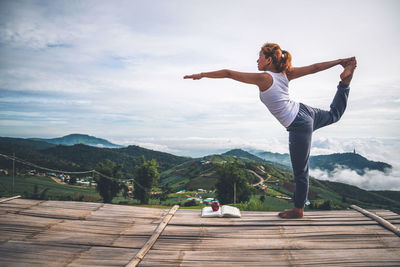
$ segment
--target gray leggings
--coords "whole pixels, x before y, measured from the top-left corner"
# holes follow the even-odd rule
[[[336,93],[328,111],[310,107],[301,103],[299,111],[293,122],[287,127],[287,131],[289,131],[289,148],[295,182],[296,186],[294,194],[294,205],[298,208],[304,208],[308,194],[309,160],[310,151],[313,131],[338,121],[345,111],[350,88],[339,83]]]

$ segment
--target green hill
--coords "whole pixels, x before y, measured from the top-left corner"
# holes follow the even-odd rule
[[[124,164],[125,172],[133,172],[133,166],[137,163],[134,158],[128,156],[122,153],[118,153],[115,149],[101,148],[94,147],[81,144],[70,146],[59,145],[48,149],[42,150],[39,152],[45,155],[50,155],[60,159],[68,161],[73,162],[78,165],[89,170],[95,168],[98,163],[103,161],[106,159],[110,159],[118,164]]]
[[[231,150],[222,154],[223,155],[229,156],[233,156],[239,158],[255,161],[263,162],[265,160],[252,154],[248,152],[241,149],[234,149],[232,150]]]
[[[16,157],[21,159],[35,164],[40,166],[44,166],[48,168],[65,170],[72,171],[78,171],[82,170],[79,165],[78,165],[73,162],[59,158],[50,154],[42,153],[43,149],[48,149],[55,146],[45,142],[28,140],[24,139],[6,138],[0,138],[0,153],[8,156],[12,156],[14,152]],[[12,169],[12,161],[4,157],[0,157],[0,169]],[[32,167],[25,165],[23,165],[18,162],[16,164],[18,169],[25,170],[32,169]]]
[[[129,176],[134,173],[135,166],[141,163],[141,156],[144,155],[147,160],[156,159],[159,165],[159,170],[163,171],[188,160],[188,158],[177,156],[162,152],[150,150],[136,146],[131,146],[124,148],[101,148],[79,144],[71,146],[60,145],[56,146],[45,142],[25,139],[5,138],[0,138],[0,153],[11,156],[14,152],[16,157],[47,168],[69,171],[78,171],[94,169],[98,163],[109,159],[118,164],[122,164],[124,173]],[[11,168],[11,161],[0,156],[0,168],[7,169]],[[23,169],[30,169],[31,167],[19,164],[18,168]]]
[[[176,190],[186,189],[187,190],[206,189],[208,190],[213,189],[218,177],[217,178],[216,170],[219,165],[231,159],[233,154],[237,155],[237,152],[243,153],[240,151],[233,151],[233,152],[220,155],[212,155],[197,159],[193,159],[176,166],[161,173],[161,185],[167,184]],[[259,182],[259,178],[254,173],[262,177],[271,181],[275,181],[279,179],[290,180],[290,170],[283,167],[277,167],[264,161],[260,162],[255,160],[249,160],[246,153],[246,158],[240,157],[236,157],[243,167],[247,170],[246,174],[246,178],[251,185]]]
[[[174,167],[161,173],[161,184],[165,185],[166,183],[176,191],[184,189],[189,191],[199,189],[213,189],[217,180],[216,169],[218,165],[228,160],[231,155],[241,155],[246,157],[236,157],[247,171],[249,184],[253,184],[259,181],[253,172],[265,179],[265,183],[268,187],[265,192],[266,196],[271,197],[281,196],[282,197],[292,197],[295,187],[293,176],[291,170],[286,167],[279,166],[262,161],[249,160],[249,155],[240,151],[235,151],[219,155],[213,155],[198,159],[194,159]],[[400,213],[400,192],[388,191],[384,192],[376,191],[372,192],[361,189],[355,186],[335,182],[323,181],[310,177],[309,199],[314,207],[326,205],[335,208],[345,208],[353,204],[368,208],[379,208],[390,209],[396,212]],[[292,200],[286,200],[288,204]],[[262,194],[261,191],[256,194]]]
[[[217,177],[215,171],[215,163],[209,163],[205,164],[202,160],[198,159],[194,159],[178,165],[171,168],[161,173],[161,185],[167,184],[176,191],[183,189],[190,190],[201,188],[204,189],[210,189],[214,187]]]
[[[135,164],[140,164],[140,158],[143,154],[147,160],[155,159],[158,163],[161,171],[168,169],[174,166],[182,163],[191,159],[192,158],[176,156],[168,153],[156,151],[148,149],[133,145],[124,148],[114,149],[119,153],[121,153],[132,157],[136,159]]]
[[[44,141],[19,138],[0,137],[0,144],[4,144],[5,145],[9,148],[16,147],[24,147],[36,150],[44,149],[52,147],[56,146],[55,145]]]
[[[286,154],[268,152],[266,151],[250,151],[254,154],[259,157],[267,161],[278,163],[279,163],[286,166],[291,167],[291,163],[289,154],[285,153]]]
[[[387,163],[371,161],[362,156],[358,154],[352,153],[334,153],[336,154],[314,156],[310,157],[310,168],[316,169],[316,168],[330,172],[332,172],[338,166],[343,166],[352,170],[354,170],[360,175],[365,175],[365,169],[373,170],[377,170],[383,172],[387,169],[391,169],[393,167]]]
[[[386,198],[388,198],[395,201],[400,202],[400,191],[393,191],[386,190],[382,191],[368,191],[376,194],[377,194]]]

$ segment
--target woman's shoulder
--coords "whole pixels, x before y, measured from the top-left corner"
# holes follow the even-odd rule
[[[269,71],[265,71],[259,74],[263,77],[263,81],[261,86],[259,86],[259,88],[260,92],[264,92],[268,90],[272,85],[274,80],[274,76]]]

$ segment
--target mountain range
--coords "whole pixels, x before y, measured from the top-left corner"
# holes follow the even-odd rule
[[[8,145],[22,145],[36,150],[46,149],[49,154],[60,157],[67,160],[73,159],[69,155],[71,150],[75,150],[70,146],[83,145],[99,148],[116,149],[126,155],[141,154],[148,156],[150,150],[135,146],[130,146],[126,147],[112,143],[104,139],[82,134],[71,134],[63,137],[49,139],[37,138],[32,138],[26,139],[16,138],[0,137],[0,143],[8,143]],[[311,156],[309,161],[311,169],[318,169],[326,171],[330,174],[338,167],[355,171],[360,175],[364,175],[366,170],[377,170],[383,172],[390,170],[393,167],[388,163],[371,161],[360,155],[355,153],[334,153],[336,154]],[[281,165],[291,168],[290,155],[249,149],[250,152],[239,149],[233,149],[223,154],[256,161],[263,161]],[[79,148],[81,154],[78,158],[87,165],[94,167],[94,164],[98,162],[98,159],[102,157],[97,155],[103,154],[109,155],[115,152],[111,150],[97,150],[98,154],[91,159],[85,152],[89,150],[82,147]],[[65,147],[52,148],[61,145]],[[168,153],[157,152],[163,155]],[[76,155],[73,155],[74,159],[76,159]],[[137,158],[135,162],[139,162]],[[173,157],[180,158],[178,156]]]
[[[294,190],[294,183],[291,168],[284,164],[282,160],[275,162],[270,158],[266,159],[240,149],[235,149],[219,155],[211,155],[200,158],[181,157],[166,153],[147,149],[137,146],[132,146],[117,148],[103,148],[81,144],[75,144],[70,146],[53,144],[41,139],[27,139],[0,137],[0,154],[9,155],[15,153],[16,157],[43,167],[67,171],[83,171],[95,169],[97,164],[108,159],[123,166],[123,175],[128,178],[132,177],[136,166],[141,162],[140,158],[144,155],[146,159],[156,159],[159,165],[160,179],[159,187],[167,185],[174,190],[209,189],[213,189],[217,180],[217,169],[220,164],[229,160],[233,157],[237,159],[246,171],[246,178],[250,184],[256,185],[262,179],[268,186],[268,193],[272,196],[282,196],[291,197]],[[400,192],[392,191],[368,191],[346,184],[320,180],[310,177],[309,199],[316,201],[332,200],[344,207],[346,203],[356,204],[374,208],[391,208],[400,206]],[[349,167],[354,168],[360,171],[366,169],[375,167],[383,171],[391,165],[367,160],[359,155],[350,153],[334,154],[321,157],[316,155],[315,161],[318,166],[327,170],[335,165],[339,161]],[[0,169],[12,169],[12,160],[0,156]],[[17,169],[21,172],[32,169],[32,167],[23,165],[17,161]],[[395,208],[391,210],[399,212],[400,210]],[[88,143],[94,144],[97,140]]]
[[[43,141],[51,144],[60,145],[71,146],[77,144],[85,144],[85,145],[98,147],[105,148],[121,148],[124,146],[114,144],[104,139],[99,138],[92,136],[81,134],[71,134],[66,136],[57,138],[48,139],[36,138],[32,138],[28,140],[41,141]]]
[[[311,169],[318,169],[329,172],[327,174],[332,174],[336,168],[341,168],[353,170],[358,173],[357,174],[361,175],[365,174],[366,170],[377,170],[383,172],[389,171],[392,167],[391,165],[383,162],[378,162],[369,160],[361,155],[356,153],[333,153],[335,154],[310,156],[309,160],[309,164]],[[291,167],[290,155],[288,154],[273,153],[264,151],[250,150],[253,154],[264,160],[271,162],[279,163],[287,167]]]

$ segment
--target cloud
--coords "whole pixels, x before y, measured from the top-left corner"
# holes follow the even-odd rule
[[[287,145],[281,142],[279,139],[275,138],[255,139],[249,140],[239,137],[208,137],[194,136],[190,137],[184,136],[182,138],[176,137],[154,137],[131,139],[126,139],[119,143],[125,145],[136,144],[148,148],[170,153],[181,156],[200,157],[212,154],[218,154],[223,153],[232,149],[241,148],[245,150],[249,150],[253,149],[278,152],[283,153],[287,152]],[[121,140],[120,138],[110,139],[113,140]]]
[[[353,185],[366,190],[400,190],[400,165],[398,164],[393,166],[393,170],[387,173],[383,173],[379,171],[373,170],[365,170],[365,174],[361,176],[354,171],[346,169],[339,167],[332,172],[328,174],[328,172],[317,169],[310,170],[310,175],[318,179],[344,183]]]
[[[312,144],[311,155],[316,155],[338,153],[342,153],[351,152],[355,149],[357,153],[373,161],[382,161],[394,165],[400,161],[400,140],[396,138],[384,138],[374,137],[362,138],[364,137],[356,138],[346,138],[328,137],[318,137],[313,140]]]
[[[400,190],[400,140],[392,138],[319,138],[313,141],[312,155],[351,152],[355,149],[357,153],[365,157],[370,160],[384,162],[392,165],[392,169],[384,173],[379,171],[366,169],[364,175],[359,175],[354,171],[339,167],[330,173],[317,169],[310,170],[310,175],[318,179],[340,182],[354,185],[367,190]]]

